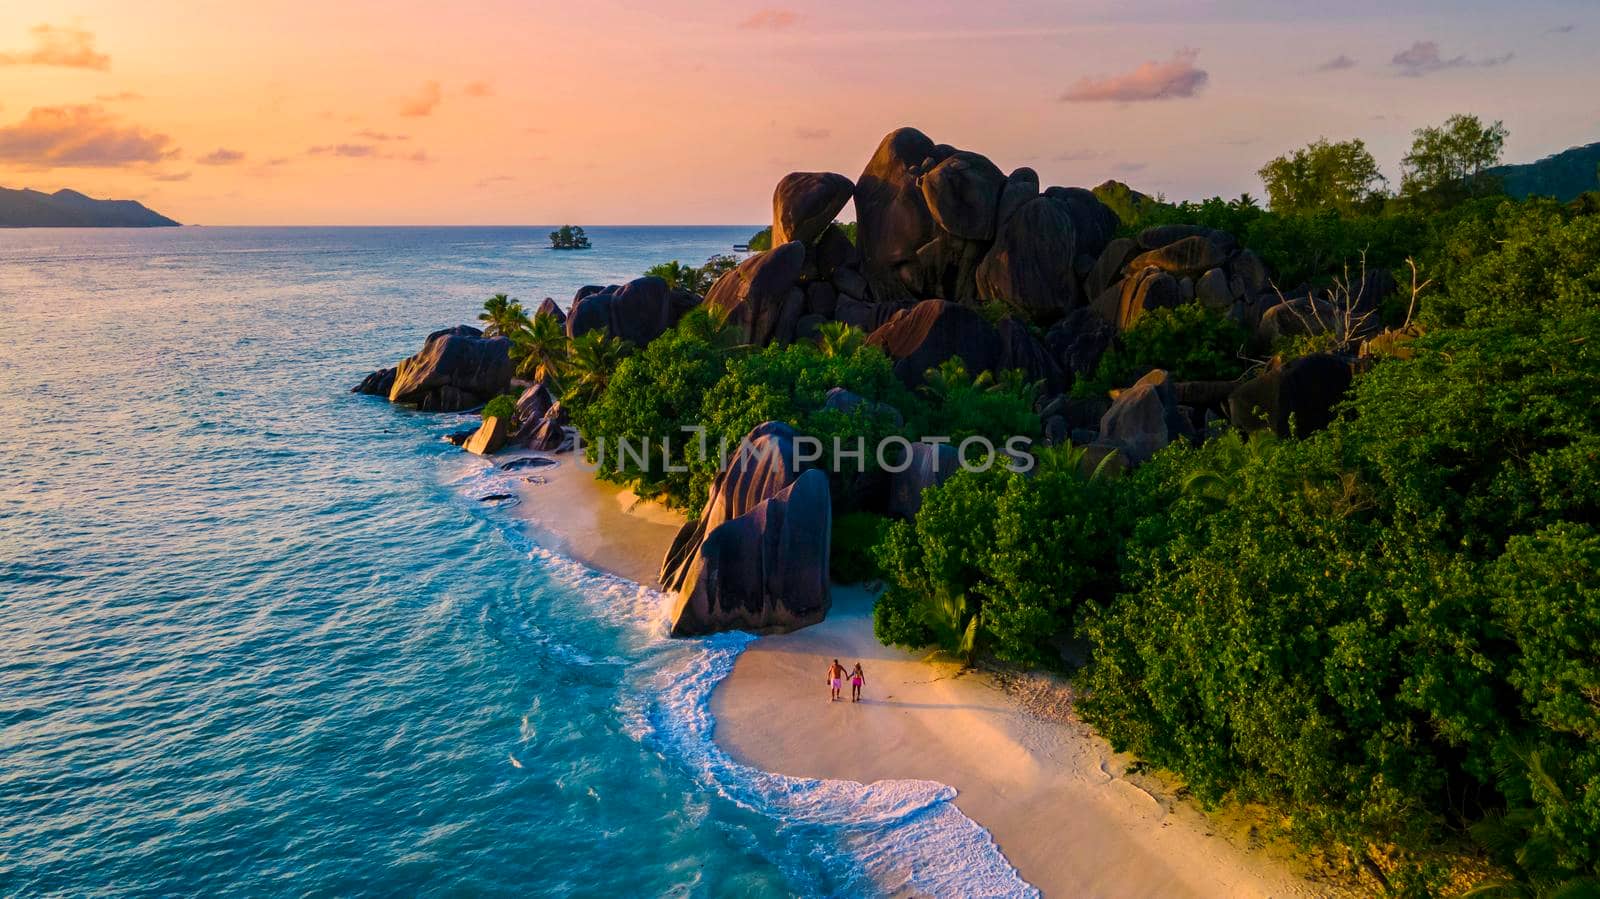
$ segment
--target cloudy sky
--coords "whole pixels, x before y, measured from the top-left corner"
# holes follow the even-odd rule
[[[752,223],[769,217],[771,185],[791,169],[827,169],[857,176],[884,132],[912,124],[942,142],[986,153],[1003,168],[1032,165],[1047,183],[1090,186],[1111,177],[1176,199],[1261,190],[1254,172],[1273,155],[1321,136],[1365,139],[1393,178],[1413,128],[1465,111],[1507,123],[1507,158],[1522,161],[1600,138],[1600,5],[1591,0],[1388,0],[1232,0],[988,0],[982,3],[885,0],[774,5],[722,2],[308,0],[217,4],[186,0],[12,0],[0,5],[0,187],[78,188],[97,196],[135,197],[186,222],[213,224]]]

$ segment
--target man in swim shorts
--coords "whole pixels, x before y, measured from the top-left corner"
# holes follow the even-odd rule
[[[830,689],[830,701],[837,701],[841,698],[841,694],[845,670],[838,660],[834,659],[828,670],[827,679]]]

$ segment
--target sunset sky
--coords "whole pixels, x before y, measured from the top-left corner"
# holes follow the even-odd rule
[[[0,185],[136,198],[184,222],[214,224],[754,223],[769,218],[772,184],[790,170],[835,170],[856,177],[884,132],[914,124],[936,140],[987,154],[1004,169],[1032,165],[1046,183],[1090,186],[1111,177],[1175,199],[1262,190],[1254,172],[1271,156],[1319,137],[1363,137],[1393,180],[1412,129],[1463,111],[1506,121],[1508,159],[1524,162],[1600,136],[1600,5],[1593,0],[1375,1],[989,0],[983,3],[835,2],[766,6],[703,0],[682,3],[291,0],[221,4],[168,0],[12,0],[0,6]]]

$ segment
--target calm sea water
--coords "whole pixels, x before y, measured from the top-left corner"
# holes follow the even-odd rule
[[[486,295],[507,291],[531,306],[548,294],[565,303],[580,284],[620,282],[667,258],[696,263],[745,239],[755,228],[594,228],[591,252],[551,253],[541,229],[225,229],[0,231],[0,759],[0,894],[243,895],[841,895],[893,891],[1003,895],[1028,892],[982,830],[955,811],[948,788],[920,781],[863,785],[782,778],[738,766],[713,746],[707,697],[749,638],[735,633],[697,642],[666,639],[658,594],[540,549],[503,511],[477,501],[500,475],[438,439],[464,419],[412,413],[346,391],[367,372],[413,352],[430,329],[473,320]]]

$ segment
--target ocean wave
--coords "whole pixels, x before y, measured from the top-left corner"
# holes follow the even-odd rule
[[[803,883],[815,877],[793,862],[804,857],[822,868],[828,879],[817,891],[832,895],[958,895],[970,897],[1037,897],[1040,893],[1019,876],[988,832],[954,806],[955,788],[928,780],[888,780],[865,784],[852,781],[789,777],[738,763],[715,744],[710,700],[717,685],[730,674],[738,657],[757,637],[739,631],[690,640],[669,637],[667,595],[614,574],[599,571],[539,545],[509,516],[492,516],[507,541],[588,604],[598,619],[630,622],[640,639],[639,660],[605,659],[629,667],[632,687],[618,704],[626,733],[680,763],[701,788],[776,822],[788,844],[789,858],[772,859],[790,878]],[[510,476],[489,465],[461,474],[452,485],[465,496],[479,495]]]

